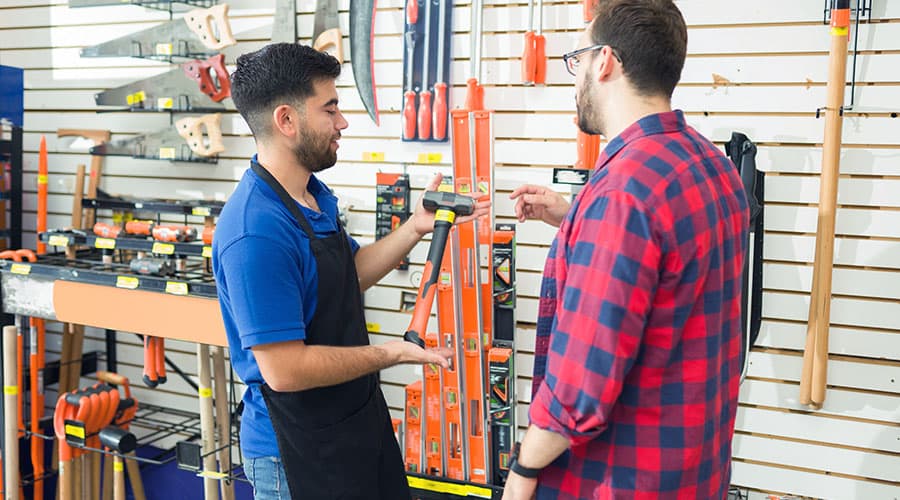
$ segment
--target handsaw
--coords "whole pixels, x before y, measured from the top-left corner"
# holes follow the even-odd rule
[[[295,0],[276,0],[275,13],[273,20],[273,24],[271,41],[274,43],[296,43],[297,39],[297,22],[296,5]]]
[[[184,63],[178,68],[162,74],[101,92],[95,95],[95,104],[110,106],[127,106],[132,109],[151,111],[219,111],[224,109],[223,100],[230,95],[230,87],[229,76],[224,63],[224,54],[218,54],[205,61],[195,60]],[[209,69],[215,70],[216,80],[211,75]]]
[[[207,158],[224,151],[220,126],[220,114],[216,113],[195,117],[188,117],[178,120],[174,127],[111,142],[92,147],[90,151],[92,155],[127,156],[136,158],[161,159],[176,161],[196,161],[198,157]]]
[[[377,0],[355,0],[350,2],[350,14],[349,18],[351,62],[356,86],[366,110],[376,125],[380,124],[375,88],[372,53],[373,41],[372,37],[376,11]]]
[[[342,36],[339,28],[337,0],[317,0],[314,18],[314,26],[312,36],[313,44],[313,48],[320,51],[324,51],[329,48],[333,48],[333,54],[342,65],[343,61]]]
[[[188,12],[183,19],[172,20],[157,26],[89,47],[82,49],[81,57],[143,57],[147,58],[160,57],[205,57],[213,55],[220,49],[237,44],[231,32],[227,4],[221,4],[205,9],[195,9]],[[219,38],[216,38],[212,24],[215,20]]]

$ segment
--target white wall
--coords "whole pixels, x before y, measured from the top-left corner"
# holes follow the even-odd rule
[[[874,1],[873,23],[863,24],[859,37],[856,108],[845,115],[834,273],[829,388],[824,409],[813,412],[798,405],[798,389],[811,277],[824,120],[816,119],[815,109],[824,105],[828,42],[821,0],[758,1],[678,0],[689,26],[689,56],[674,104],[685,111],[690,123],[716,142],[726,141],[734,129],[748,134],[759,146],[758,166],[767,171],[764,323],[742,390],[734,448],[734,482],[759,496],[766,491],[827,498],[900,498],[900,246],[900,146],[900,90],[900,2]],[[79,59],[78,49],[154,25],[168,15],[134,6],[69,9],[61,0],[1,0],[0,5],[0,63],[26,68],[25,227],[33,230],[38,140],[46,134],[50,150],[50,228],[68,224],[75,165],[90,162],[86,153],[62,150],[54,135],[57,128],[110,128],[115,136],[154,130],[169,124],[167,114],[97,113],[92,94],[167,70],[169,65],[129,58]],[[561,54],[575,47],[582,25],[580,1],[544,1],[549,86],[534,88],[519,86],[519,59],[527,13],[524,1],[486,0],[483,78],[487,106],[495,110],[497,219],[511,221],[512,205],[505,195],[522,181],[549,184],[551,168],[574,163],[573,82],[562,65]],[[435,169],[449,172],[450,147],[400,142],[403,0],[380,0],[375,26],[375,70],[382,125],[377,128],[368,118],[357,95],[348,63],[339,81],[340,102],[350,122],[340,149],[341,162],[323,175],[352,210],[349,229],[363,243],[374,235],[374,173],[408,171],[417,195]],[[254,149],[246,127],[234,112],[223,121],[227,151],[216,166],[107,158],[102,188],[110,192],[146,196],[227,197]],[[518,318],[520,422],[526,423],[539,275],[553,230],[533,222],[518,228]],[[411,290],[427,248],[420,244],[413,252],[410,272],[395,271],[365,295],[375,343],[398,337],[406,328],[410,315],[399,311],[401,291]],[[231,3],[232,28],[240,44],[225,50],[227,62],[268,42],[273,5],[242,0]],[[455,2],[451,106],[463,101],[469,62],[470,3]],[[162,390],[138,389],[137,398],[192,409],[194,395],[172,375]],[[383,372],[384,390],[396,415],[402,414],[403,386],[417,377],[416,369],[404,366]],[[139,344],[122,334],[122,372],[138,381],[142,362]],[[297,0],[298,22],[302,41],[309,43],[315,1]],[[170,341],[168,354],[190,373],[195,373],[192,345]],[[441,153],[443,164],[415,164],[420,153]],[[384,163],[363,163],[363,154],[383,151]],[[340,20],[346,37],[348,0],[342,0]],[[58,353],[59,337],[53,337],[47,348]],[[96,335],[90,347],[101,348]]]

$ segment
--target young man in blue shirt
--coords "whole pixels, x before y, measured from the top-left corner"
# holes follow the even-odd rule
[[[305,46],[282,42],[239,57],[231,79],[233,101],[254,134],[258,151],[220,215],[213,247],[213,266],[234,369],[247,385],[241,428],[241,446],[246,472],[254,487],[255,499],[409,499],[402,459],[378,379],[379,370],[401,363],[433,363],[446,367],[450,349],[425,350],[401,340],[369,346],[360,293],[380,280],[433,226],[433,216],[419,203],[409,220],[386,238],[362,248],[345,232],[337,217],[337,199],[314,174],[335,164],[341,131],[349,125],[339,109],[335,81],[342,67],[334,57]],[[486,212],[488,202],[478,202],[474,216],[459,219],[463,222]],[[438,175],[427,188],[436,189],[441,179]]]

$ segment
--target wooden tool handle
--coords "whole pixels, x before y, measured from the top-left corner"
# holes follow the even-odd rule
[[[236,44],[235,40],[232,33],[228,16],[229,4],[220,4],[206,9],[195,9],[190,11],[185,15],[184,19],[191,31],[195,33],[204,45],[213,50],[218,50]],[[219,38],[215,39],[212,23],[213,19],[216,22]]]
[[[327,49],[332,48],[333,50],[329,51],[342,65],[343,63],[342,34],[338,28],[332,28],[321,33],[316,39],[313,45],[313,48],[320,51],[324,51]]]
[[[222,140],[222,135],[220,125],[221,113],[206,114],[199,118],[193,117],[182,118],[176,122],[176,127],[179,133],[186,141],[191,150],[200,156],[207,157],[223,152],[225,149]],[[208,137],[208,146],[204,140],[204,136]]]

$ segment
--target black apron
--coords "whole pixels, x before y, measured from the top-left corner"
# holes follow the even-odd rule
[[[293,392],[276,392],[264,383],[261,389],[274,429],[291,496],[295,500],[405,500],[411,497],[406,478],[400,449],[394,434],[388,409],[380,388],[377,372],[338,385]],[[296,202],[264,167],[254,162],[250,165],[254,172],[274,190],[309,238],[318,273],[317,307],[311,321],[307,323],[305,343],[309,345],[362,346],[369,344],[354,258],[346,234],[338,220],[339,232],[327,237],[318,239]]]

